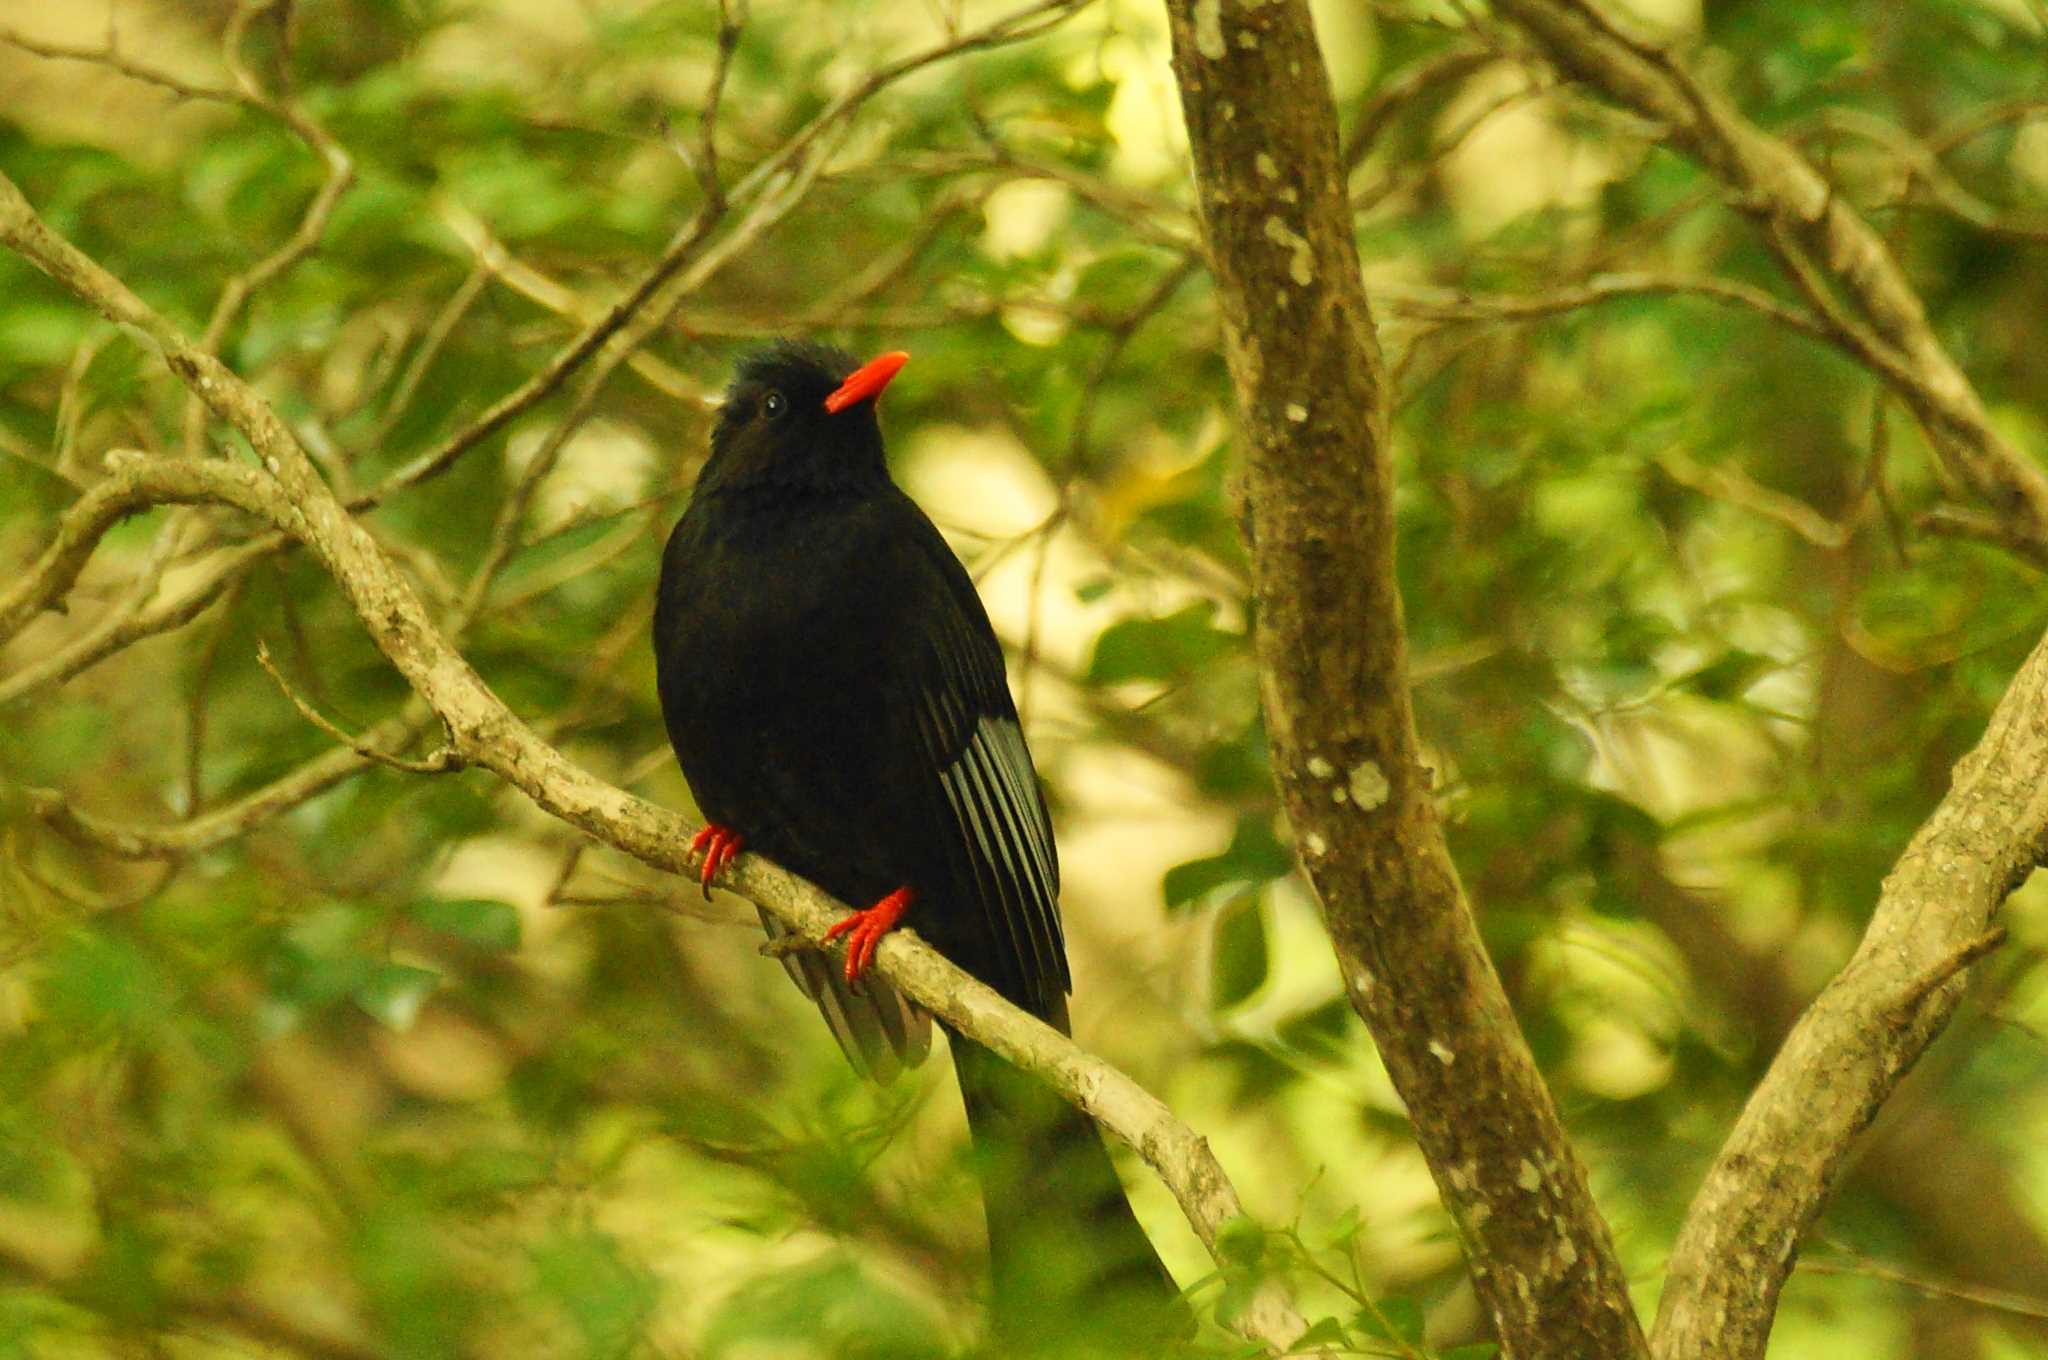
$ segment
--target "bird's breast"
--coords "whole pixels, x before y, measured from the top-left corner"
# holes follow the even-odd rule
[[[667,699],[689,702],[699,710],[737,710],[757,717],[780,703],[815,702],[821,686],[855,675],[876,646],[889,645],[904,600],[887,586],[884,562],[857,522],[818,518],[761,525],[680,526],[665,558],[658,612],[659,657]]]

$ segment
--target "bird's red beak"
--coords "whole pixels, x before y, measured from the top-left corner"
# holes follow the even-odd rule
[[[825,399],[824,408],[829,413],[837,414],[848,407],[876,397],[881,393],[909,359],[909,353],[902,351],[891,351],[873,359],[849,375],[840,386]]]

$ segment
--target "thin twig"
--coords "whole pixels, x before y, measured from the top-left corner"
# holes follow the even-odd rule
[[[1992,129],[2007,123],[2048,116],[2048,98],[2032,95],[1994,102],[1961,116],[1925,139],[1925,146],[1936,157],[1945,156],[1963,144]]]
[[[1851,541],[1852,527],[1827,518],[1799,499],[1756,482],[1734,466],[1705,466],[1674,449],[1657,457],[1656,465],[1668,476],[1681,485],[1776,522],[1818,548],[1839,552]]]
[[[94,626],[57,649],[41,655],[0,680],[0,707],[65,681],[139,641],[183,626],[198,617],[243,579],[250,568],[276,551],[283,540],[270,535],[220,552],[206,572],[186,581],[173,597],[150,605],[158,583],[139,577],[130,608],[124,603],[109,610]]]
[[[1928,996],[1951,981],[1964,970],[1987,956],[2005,942],[2009,933],[2003,925],[1997,925],[1970,940],[1964,941],[1921,967],[1919,971],[1908,979],[1888,1007],[1891,1014],[1902,1020],[1918,1009]]]
[[[229,611],[199,645],[192,681],[192,690],[185,704],[185,724],[180,784],[179,811],[187,818],[199,815],[204,807],[204,745],[209,706],[209,693],[222,644],[234,617]],[[232,595],[240,591],[240,582],[231,593],[231,611]]]
[[[716,127],[733,56],[748,18],[748,0],[719,0],[719,24],[713,70],[699,123],[699,149],[695,169],[707,202],[723,208],[725,199],[716,141]]]
[[[1842,1260],[1802,1259],[1796,1267],[1800,1274],[1870,1278],[1897,1285],[1929,1297],[1967,1303],[2009,1315],[2048,1321],[2048,1301],[2009,1291],[1974,1285],[1933,1280],[1869,1258],[1850,1257]]]
[[[813,147],[860,109],[865,102],[900,79],[938,61],[1027,39],[1071,17],[1093,0],[1039,0],[972,33],[950,39],[886,65],[832,101],[726,193],[721,204],[706,203],[678,232],[628,293],[563,348],[544,367],[439,446],[393,472],[378,487],[348,503],[351,510],[370,509],[397,492],[442,474],[466,453],[555,390],[571,374],[622,330],[677,274],[707,250],[720,225],[733,206],[750,202],[796,180],[808,184],[822,167]],[[793,199],[768,217],[777,220],[795,205]],[[749,229],[743,224],[734,234],[743,236]]]
[[[118,51],[111,37],[103,46],[94,48],[55,43],[33,38],[10,28],[0,28],[0,42],[37,56],[58,60],[81,62],[99,66],[131,79],[165,90],[182,98],[260,108],[244,93],[230,88],[196,84],[162,70],[135,62]]]
[[[456,771],[465,767],[465,761],[452,749],[443,747],[424,759],[412,759],[393,754],[346,732],[322,715],[292,687],[273,662],[266,643],[259,640],[255,658],[284,695],[307,721],[361,757],[403,772],[421,774],[436,774]]]
[[[324,178],[290,235],[270,253],[230,279],[220,294],[199,345],[208,353],[218,353],[230,327],[261,290],[311,254],[322,240],[335,208],[355,177],[352,160],[339,143],[292,99],[276,99],[263,89],[241,58],[241,50],[248,25],[275,0],[242,0],[232,15],[223,38],[223,56],[240,89],[244,106],[263,111],[285,124],[325,166]],[[199,454],[204,434],[205,406],[194,396],[186,404],[183,446],[188,457]]]
[[[378,442],[386,438],[407,410],[421,382],[468,311],[482,295],[493,275],[489,264],[480,259],[433,319],[389,397],[378,425]]]
[[[1479,294],[1462,291],[1387,284],[1375,287],[1375,297],[1393,315],[1432,320],[1526,320],[1542,318],[1609,301],[1650,296],[1691,296],[1747,309],[1809,338],[1847,349],[1842,338],[1817,317],[1749,284],[1706,276],[1636,271],[1595,275],[1581,283],[1529,294]]]

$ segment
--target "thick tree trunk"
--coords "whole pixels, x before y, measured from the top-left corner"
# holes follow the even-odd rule
[[[1362,283],[1338,155],[1335,112],[1306,4],[1169,0],[1174,60],[1189,128],[1198,192],[1247,448],[1246,484],[1264,701],[1280,788],[1306,869],[1321,899],[1352,1002],[1371,1029],[1464,1243],[1505,1356],[1567,1360],[1643,1356],[1647,1350],[1612,1243],[1476,930],[1439,830],[1405,681],[1405,641],[1393,567],[1392,482],[1384,372]]]

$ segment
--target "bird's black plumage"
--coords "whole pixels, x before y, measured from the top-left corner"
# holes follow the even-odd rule
[[[707,821],[858,908],[909,888],[905,920],[945,955],[1019,1005],[1064,1030],[1069,979],[1058,908],[1059,872],[1051,825],[1006,681],[1001,649],[969,576],[927,517],[889,479],[872,399],[826,409],[857,364],[841,350],[785,341],[746,357],[732,380],[695,493],[665,550],[654,628],[660,694],[671,743]],[[1031,1331],[1036,1313],[1074,1304],[1073,1292],[1105,1286],[1161,1315],[1178,1315],[1171,1284],[1127,1207],[1106,1152],[1088,1119],[978,1046],[954,1036],[956,1063],[983,1173],[1000,1326]],[[930,1022],[873,974],[854,986],[822,956],[800,952],[788,962],[855,1066],[883,1078],[923,1056]],[[1047,1265],[1060,1246],[1084,1256],[1088,1280]]]

